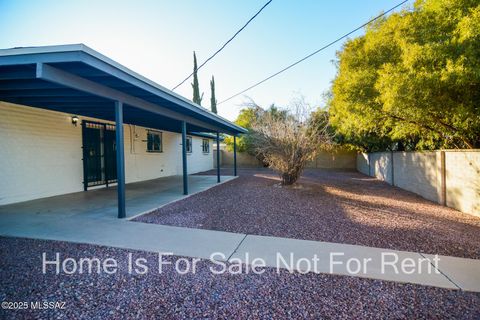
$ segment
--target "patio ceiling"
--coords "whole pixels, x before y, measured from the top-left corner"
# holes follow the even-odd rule
[[[74,45],[6,49],[0,51],[0,100],[24,105],[107,120],[115,121],[114,101],[121,101],[124,106],[124,123],[177,132],[181,132],[182,121],[186,121],[188,132],[220,132],[234,135],[247,132],[244,128],[238,126],[126,68],[86,46],[80,44]]]

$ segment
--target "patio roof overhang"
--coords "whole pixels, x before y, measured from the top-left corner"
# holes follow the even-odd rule
[[[118,218],[126,218],[125,199],[125,165],[123,124],[130,124],[182,133],[183,194],[188,194],[188,185],[186,139],[187,133],[215,133],[216,143],[217,182],[220,182],[220,133],[234,135],[234,175],[236,175],[236,155],[235,138],[237,134],[246,133],[246,129],[242,128],[132,71],[82,44],[70,45],[6,49],[0,51],[0,101],[3,101],[101,119],[115,121]],[[84,172],[84,185],[88,181]]]
[[[247,130],[219,116],[175,93],[132,71],[82,44],[70,45],[17,48],[0,50],[0,100],[35,107],[108,120],[115,121],[115,102],[121,102],[123,106],[123,123],[176,132],[182,132],[182,123],[186,122],[187,132],[218,132],[235,135],[247,132]]]

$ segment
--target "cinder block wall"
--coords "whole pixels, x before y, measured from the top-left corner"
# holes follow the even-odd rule
[[[370,175],[370,170],[368,154],[366,153],[358,153],[356,157],[356,167],[358,171],[366,175]]]
[[[441,164],[436,160],[441,156],[440,152],[431,151],[433,152],[397,152],[393,153],[393,162],[394,178],[393,185],[420,195],[429,200],[440,203],[441,199],[441,181],[437,179],[441,173]]]
[[[387,152],[366,154],[362,153],[357,154],[357,167],[358,171],[419,195],[427,199],[456,209],[463,212],[480,216],[480,150],[444,150],[440,151],[418,152]]]
[[[253,156],[250,155],[246,153],[241,152],[237,152],[237,167],[262,167],[262,165],[260,161]],[[221,150],[221,165],[227,167],[233,167],[233,152],[230,152],[226,150]]]
[[[348,150],[339,149],[328,152],[324,151],[320,152],[316,159],[310,163],[307,167],[313,168],[332,169],[356,169],[356,152]]]
[[[371,166],[370,167],[370,175],[375,177],[390,184],[393,184],[392,173],[393,168],[392,163],[392,152],[376,152],[369,154]]]
[[[473,213],[480,216],[480,150],[475,151],[451,151],[445,152],[445,175],[446,197],[446,205],[464,212]]]
[[[309,168],[336,169],[356,169],[356,152],[347,150],[336,150],[331,152],[322,152],[318,155],[317,159],[311,162],[306,166]],[[254,157],[246,153],[237,152],[237,167],[263,167],[263,164]],[[226,150],[221,150],[221,165],[227,167],[233,166],[233,153]]]

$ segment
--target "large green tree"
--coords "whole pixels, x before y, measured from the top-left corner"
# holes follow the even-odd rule
[[[372,24],[366,30],[365,35],[348,41],[337,55],[338,72],[333,84],[329,103],[330,123],[345,142],[352,143],[368,151],[394,146],[413,150],[443,148],[469,148],[480,147],[480,4],[478,0],[419,0],[414,5],[413,10],[404,10]]]
[[[193,53],[194,64],[193,71],[193,83],[190,85],[192,85],[193,93],[193,97],[192,101],[197,104],[200,105],[203,98],[203,92],[200,96],[199,81],[198,82],[197,68],[197,61],[195,51]]]

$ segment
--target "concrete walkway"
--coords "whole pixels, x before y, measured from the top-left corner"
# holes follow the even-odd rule
[[[480,260],[441,256],[438,265],[434,268],[434,256],[416,253],[344,244],[250,235],[142,223],[125,220],[94,218],[76,215],[63,217],[32,214],[28,216],[3,213],[0,217],[0,236],[6,236],[63,241],[99,245],[144,251],[172,253],[176,255],[209,259],[213,253],[219,253],[214,257],[218,260],[228,260],[234,264],[240,261],[250,264],[255,263],[254,258],[262,258],[267,266],[304,272],[308,271],[370,278],[377,279],[480,292]],[[402,264],[411,266],[402,271]]]
[[[435,265],[435,256],[418,253],[354,245],[284,238],[247,235],[230,259],[237,258],[251,261],[258,257],[264,259],[268,266],[290,268],[299,271],[305,270],[311,267],[315,272],[354,276],[384,280],[463,290],[480,292],[480,260],[443,256],[439,255]],[[318,260],[316,267],[312,264],[316,256]],[[287,262],[292,264],[286,266]]]

